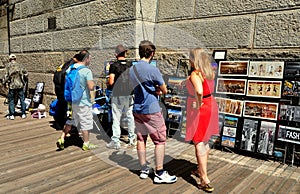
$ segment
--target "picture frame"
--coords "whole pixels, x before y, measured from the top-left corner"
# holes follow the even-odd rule
[[[166,121],[171,122],[177,123],[180,124],[182,120],[182,110],[171,109],[167,109],[167,114]]]
[[[284,80],[283,84],[282,95],[283,96],[300,96],[300,81],[288,80]]]
[[[222,135],[232,137],[236,137],[236,133],[237,129],[236,127],[231,127],[225,126],[223,127],[223,131]]]
[[[249,61],[220,61],[219,64],[218,75],[221,76],[248,76],[248,67]]]
[[[252,152],[255,152],[256,141],[258,126],[258,120],[248,119],[244,119],[243,127],[242,132],[241,140],[240,149]]]
[[[174,95],[166,94],[164,97],[164,102],[166,106],[170,106],[184,108],[186,107],[187,96]]]
[[[215,97],[216,101],[218,105],[219,111],[221,113],[237,116],[241,117],[242,115],[243,105],[244,101],[231,99],[229,98]]]
[[[300,76],[300,61],[289,61],[285,62],[284,74],[284,78],[298,78],[299,80]]]
[[[172,95],[185,96],[187,95],[186,84],[186,77],[175,77],[169,76],[167,84],[168,94]]]
[[[238,122],[238,118],[236,117],[229,116],[225,116],[224,121],[224,126],[232,127],[237,128]]]
[[[278,103],[268,102],[249,101],[244,101],[244,103],[243,116],[246,117],[256,118],[272,120],[277,120],[278,110]]]
[[[277,62],[269,61],[250,61],[249,68],[248,67],[249,71],[248,76],[250,77],[269,78],[283,79],[284,69],[284,62],[276,61]]]
[[[213,59],[218,60],[225,60],[227,55],[227,50],[214,50],[212,55],[213,57]]]
[[[259,133],[258,143],[257,152],[262,154],[271,155],[273,154],[275,138],[276,127],[276,123],[274,122],[262,121],[261,124],[260,128]]]
[[[247,92],[246,96],[261,97],[276,98],[280,98],[281,96],[281,92],[282,82],[280,81],[259,80],[248,80],[247,83]]]
[[[221,145],[227,147],[234,148],[235,146],[236,138],[232,137],[224,136],[222,136],[221,141]]]
[[[246,88],[247,80],[245,79],[236,79],[222,78],[218,78],[217,80],[216,89],[216,93],[225,94],[243,95],[247,94],[246,93]]]
[[[284,104],[280,104],[279,113],[279,118],[280,120],[291,121],[300,122],[300,106],[288,105]]]
[[[26,110],[28,110],[31,104],[32,100],[31,98],[25,98],[24,101]],[[17,108],[21,108],[21,105],[20,100],[19,98],[16,106]]]

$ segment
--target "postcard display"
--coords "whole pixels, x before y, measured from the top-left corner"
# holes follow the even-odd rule
[[[241,151],[257,153],[269,156],[273,155],[275,145],[280,141],[288,142],[298,144],[300,143],[300,106],[299,102],[300,92],[300,62],[297,63],[297,69],[288,62],[276,61],[220,61],[219,63],[215,95],[219,108],[220,115],[219,117],[221,129],[221,145],[228,148],[233,148]]]

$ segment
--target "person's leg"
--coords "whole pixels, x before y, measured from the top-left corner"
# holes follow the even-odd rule
[[[156,171],[163,170],[163,166],[165,151],[165,144],[158,144],[156,145],[155,146],[155,151],[156,167]]]
[[[128,126],[128,132],[129,144],[133,144],[136,138],[135,131],[135,127],[133,114],[132,110],[133,112],[133,100],[132,96],[128,96],[127,98],[126,96],[126,102],[129,102],[127,103],[126,103],[124,108],[125,108],[127,118]]]
[[[137,143],[137,152],[139,160],[141,166],[146,165],[147,161],[146,163],[146,141],[144,139],[138,138]],[[147,139],[145,135],[143,138]]]
[[[199,175],[201,179],[201,183],[203,184],[207,184],[211,182],[210,181],[208,178],[207,173],[207,163],[208,159],[209,149],[208,145],[203,143],[204,142],[198,142],[200,143],[195,143],[195,153],[197,160],[198,165],[198,169]]]
[[[10,116],[15,114],[15,108],[14,95],[15,91],[14,93],[15,90],[13,89],[9,89],[8,96],[9,111],[9,114]]]
[[[21,109],[22,116],[23,115],[27,114],[26,113],[26,108],[25,99],[24,92],[23,88],[19,89],[18,90],[18,99],[20,99]]]
[[[112,97],[112,115],[113,119],[112,130],[113,134],[111,138],[115,143],[117,143],[121,140],[119,140],[121,133],[120,124],[120,120],[122,115],[122,111],[121,102],[119,102],[118,97]]]

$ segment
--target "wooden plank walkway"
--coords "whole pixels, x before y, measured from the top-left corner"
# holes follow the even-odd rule
[[[198,180],[190,172],[196,165],[193,146],[173,138],[167,139],[165,168],[171,173],[178,176],[178,182],[170,185],[165,184],[161,185],[153,184],[153,174],[149,179],[141,180],[138,176],[138,163],[135,148],[128,148],[124,146],[118,151],[104,148],[108,138],[105,133],[94,130],[91,136],[91,142],[96,143],[100,147],[93,151],[82,151],[78,146],[70,146],[62,151],[57,151],[55,143],[61,132],[56,130],[51,127],[52,118],[34,119],[29,117],[25,119],[18,117],[12,121],[5,118],[7,107],[3,106],[4,99],[0,97],[0,154],[0,193],[117,193],[176,193],[180,194],[205,193],[196,187]],[[210,156],[208,167],[209,176],[215,188],[214,193],[265,193],[300,194],[300,167],[285,165],[279,162],[262,160],[219,150],[212,149]],[[147,158],[151,166],[154,166],[153,144],[149,143]]]

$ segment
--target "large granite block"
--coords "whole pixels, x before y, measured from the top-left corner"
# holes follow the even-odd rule
[[[14,37],[10,39],[11,52],[15,53],[19,53],[22,52],[22,40],[23,38],[18,37]]]
[[[26,52],[33,51],[48,51],[52,50],[52,34],[50,33],[42,33],[40,34],[28,35],[23,37],[22,44],[22,50]]]
[[[255,40],[255,48],[284,47],[299,47],[300,43],[300,9],[297,10],[280,12],[276,12],[261,14],[257,15],[256,23]]]
[[[10,22],[10,35],[13,36],[25,35],[27,32],[27,25],[26,23],[27,19],[19,19],[21,20],[17,20]]]
[[[80,4],[91,1],[93,0],[53,0],[53,5],[54,9],[64,8],[65,7],[69,7],[73,5]]]
[[[195,4],[194,1],[178,0],[165,0],[163,1],[159,1],[158,21],[173,20],[183,19],[192,18],[194,14],[194,9]]]
[[[52,10],[52,3],[48,1],[42,0],[28,0],[21,2],[21,17],[24,18],[28,18],[26,17],[36,15]]]
[[[48,25],[48,19],[47,21],[48,14],[44,14],[40,15],[27,18],[26,23],[27,21],[27,33],[29,34],[34,33],[43,32],[47,31]]]
[[[78,27],[87,26],[88,16],[89,15],[88,6],[85,4],[81,5],[75,6],[74,7],[66,8],[63,10],[62,10],[63,28],[73,28]]]

